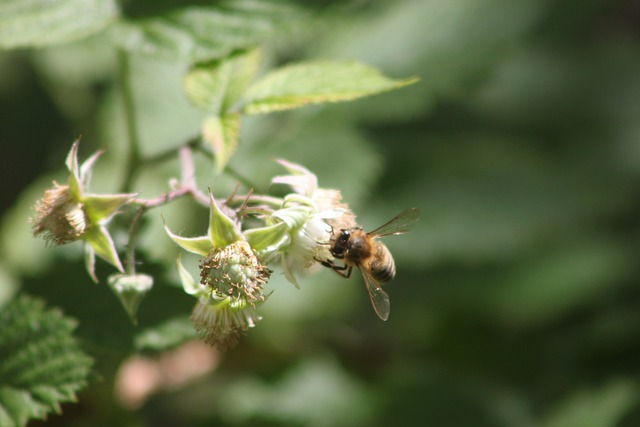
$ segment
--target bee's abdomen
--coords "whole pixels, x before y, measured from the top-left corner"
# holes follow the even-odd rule
[[[391,281],[395,276],[396,272],[394,259],[388,249],[384,245],[379,243],[376,249],[376,253],[370,265],[370,270],[371,274],[378,282],[383,283]]]

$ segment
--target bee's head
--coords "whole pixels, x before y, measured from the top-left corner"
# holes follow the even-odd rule
[[[336,257],[342,257],[347,250],[348,242],[351,236],[351,231],[347,229],[341,229],[337,235],[332,245],[331,250],[332,255]]]

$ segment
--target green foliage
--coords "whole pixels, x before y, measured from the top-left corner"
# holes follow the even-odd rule
[[[638,277],[640,162],[640,61],[636,20],[627,2],[508,0],[321,2],[260,0],[196,1],[49,2],[6,0],[0,7],[0,47],[13,50],[0,53],[0,137],[8,142],[0,173],[10,171],[0,232],[0,304],[21,293],[34,294],[79,320],[78,334],[96,361],[95,373],[106,380],[88,387],[80,398],[92,411],[67,411],[54,421],[64,425],[251,425],[487,427],[542,426],[636,427],[639,423],[637,350],[640,346]],[[164,197],[190,181],[203,194],[209,187],[219,202],[235,192],[234,209],[249,199],[246,226],[264,226],[256,217],[271,204],[253,204],[247,194],[281,197],[289,189],[268,183],[283,170],[271,159],[284,158],[313,170],[321,187],[339,188],[365,230],[373,229],[412,205],[421,208],[424,216],[411,233],[384,239],[396,261],[397,278],[385,287],[392,305],[389,323],[377,322],[357,270],[348,281],[326,270],[299,279],[300,290],[290,285],[276,265],[265,291],[270,298],[256,310],[263,320],[229,353],[212,353],[215,369],[194,383],[154,389],[137,409],[123,409],[123,392],[111,389],[123,361],[133,352],[162,353],[196,337],[188,317],[202,288],[194,273],[212,243],[206,233],[208,203],[185,197],[149,209],[138,224],[134,263],[124,256],[136,210],[123,206],[108,227],[126,269],[154,277],[154,286],[138,309],[135,328],[103,279],[115,270],[99,259],[94,265],[101,283],[91,284],[81,266],[82,247],[78,244],[49,249],[30,235],[31,206],[53,179],[64,184],[63,161],[71,139],[83,133],[81,157],[101,147],[110,147],[95,166],[91,191],[117,194],[124,180],[141,201]],[[0,392],[1,404],[23,419],[51,410],[47,397],[63,393],[16,388]],[[270,227],[240,230],[254,249],[268,250],[274,241],[287,238],[287,225],[280,222]],[[186,147],[192,151],[194,171],[184,174],[177,151]],[[199,255],[184,256],[176,268],[176,244]],[[170,238],[161,230],[164,218],[171,227]],[[137,153],[131,155],[131,141],[137,141]],[[201,365],[182,360],[178,367]]]
[[[117,18],[119,12],[116,0],[64,0],[51,2],[46,0],[7,0],[0,3],[0,48],[36,47],[52,45],[68,42],[86,37],[105,28]]]
[[[274,70],[260,80],[254,83],[247,91],[244,111],[250,114],[287,110],[310,104],[353,100],[361,97],[402,87],[416,82],[418,78],[412,78],[401,80],[394,80],[386,77],[376,70],[363,64],[355,62],[342,62],[324,61],[291,65]]]
[[[543,424],[544,427],[563,427],[582,426],[587,427],[616,426],[624,413],[631,409],[637,400],[637,389],[635,385],[625,380],[619,380],[603,386],[597,390],[579,390],[558,408],[553,411],[548,421]]]
[[[43,419],[50,411],[61,412],[60,404],[76,400],[76,392],[85,386],[93,362],[81,349],[77,341],[72,335],[76,325],[76,321],[64,316],[58,309],[47,309],[42,301],[25,296],[20,296],[4,309],[0,316],[0,322],[3,326],[0,332],[0,425],[9,427],[14,426],[25,426],[30,418]]]
[[[135,348],[140,351],[147,351],[158,352],[174,348],[188,340],[196,339],[196,335],[191,321],[185,316],[180,316],[166,321],[154,327],[143,330],[136,335],[134,343]]]
[[[273,0],[262,1],[248,0],[228,0],[209,5],[200,4],[177,8],[156,16],[124,20],[114,27],[112,34],[116,44],[127,51],[172,61],[184,61],[199,62],[222,58],[238,50],[254,47],[278,30],[285,28],[296,22],[300,17],[293,5],[285,1]]]

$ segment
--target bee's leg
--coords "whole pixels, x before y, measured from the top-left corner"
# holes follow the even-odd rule
[[[338,274],[342,276],[342,277],[349,278],[351,274],[352,270],[352,266],[343,265],[341,266],[334,263],[330,261],[323,260],[315,258],[315,260],[325,267],[330,268]]]
[[[352,266],[345,266],[347,265],[332,269],[337,273],[343,277],[348,278],[350,277],[352,272],[353,268]],[[347,270],[345,273],[344,270]]]

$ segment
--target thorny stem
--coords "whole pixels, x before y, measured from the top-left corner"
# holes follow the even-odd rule
[[[209,201],[208,197],[199,191],[196,186],[195,178],[195,174],[191,152],[191,148],[188,145],[180,149],[180,157],[182,168],[181,186],[173,191],[166,193],[154,198],[148,199],[134,198],[131,203],[139,206],[129,228],[129,239],[126,250],[127,270],[127,274],[131,275],[135,274],[135,245],[141,221],[147,210],[163,205],[186,195],[191,195],[195,200],[208,207]]]
[[[192,151],[189,145],[180,147],[179,154],[181,165],[181,182],[174,190],[151,199],[136,198],[132,199],[131,203],[147,209],[154,208],[165,204],[185,195],[190,195],[198,202],[205,206],[209,206],[209,198],[197,188],[195,177],[195,171],[193,163]]]

